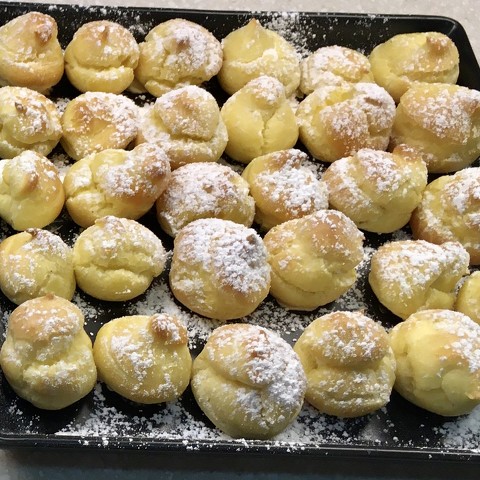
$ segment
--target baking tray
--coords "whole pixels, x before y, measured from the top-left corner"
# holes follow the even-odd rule
[[[0,447],[70,447],[90,449],[133,449],[155,451],[274,454],[410,459],[430,460],[435,459],[480,462],[480,409],[465,417],[446,419],[416,407],[393,392],[390,404],[377,412],[357,419],[338,419],[321,414],[306,404],[298,418],[284,433],[269,441],[231,439],[214,428],[198,407],[189,388],[178,402],[152,406],[142,406],[131,403],[99,384],[86,398],[59,412],[42,411],[17,397],[1,374],[0,379]],[[422,31],[440,31],[452,38],[460,51],[460,69],[459,84],[480,90],[480,69],[464,29],[457,21],[444,17],[321,13],[192,11],[139,8],[9,3],[0,3],[0,24],[29,11],[41,11],[52,15],[58,21],[60,41],[64,47],[77,29],[85,22],[101,19],[114,20],[130,29],[139,42],[154,25],[171,18],[182,17],[203,25],[220,39],[255,16],[265,26],[279,32],[295,45],[301,54],[306,54],[321,46],[336,44],[358,49],[368,54],[375,45],[398,33]],[[251,315],[243,320],[265,326],[280,333],[292,343],[313,319],[332,310],[362,310],[389,328],[399,321],[378,303],[367,282],[369,259],[375,249],[387,240],[409,238],[408,228],[389,235],[367,235],[364,260],[359,269],[359,280],[348,293],[335,302],[308,314],[284,311],[270,297]],[[103,323],[118,316],[138,313],[147,314],[160,311],[173,312],[181,316],[188,326],[192,355],[198,354],[210,332],[221,323],[191,314],[175,301],[168,289],[166,272],[138,299],[120,304],[97,301],[78,291],[73,299],[84,312],[88,331],[92,338]],[[71,245],[80,231],[64,212],[60,218],[47,228],[61,235]],[[59,105],[78,93],[63,79],[50,95]],[[161,237],[170,251],[173,243],[160,230],[153,213],[149,212],[141,221]],[[15,306],[0,295],[0,333],[3,337],[8,316]],[[227,98],[214,79],[206,85],[221,103]],[[59,147],[50,157],[62,169],[69,161]],[[0,226],[0,239],[15,233],[3,222]],[[133,96],[139,104],[154,100],[145,95]]]

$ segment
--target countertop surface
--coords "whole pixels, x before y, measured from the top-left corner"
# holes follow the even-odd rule
[[[62,479],[74,480],[84,478],[140,479],[145,480],[153,479],[194,478],[198,480],[239,478],[254,479],[307,479],[311,478],[341,480],[391,479],[462,478],[478,478],[479,464],[445,462],[435,467],[427,461],[420,463],[385,460],[374,464],[369,458],[361,460],[281,456],[261,457],[257,456],[241,457],[233,455],[222,457],[194,454],[190,455],[150,454],[131,452],[111,452],[100,450],[0,450],[0,480],[25,480],[43,478],[51,480]],[[251,0],[180,0],[172,1],[132,0],[94,0],[75,2],[85,5],[114,5],[219,10],[313,11],[326,12],[440,15],[453,18],[463,24],[478,59],[480,55],[480,30],[477,23],[480,2],[473,0],[427,0],[338,0],[334,1],[320,0],[269,0],[265,1]],[[56,1],[52,3],[73,3],[68,1]]]

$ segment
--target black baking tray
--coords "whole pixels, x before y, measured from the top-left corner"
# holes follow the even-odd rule
[[[231,439],[216,430],[197,406],[189,389],[179,401],[164,405],[142,406],[127,401],[99,384],[89,396],[69,407],[58,412],[40,411],[16,396],[0,374],[0,447],[71,447],[89,449],[130,449],[154,451],[274,454],[408,459],[417,460],[447,460],[480,462],[480,412],[456,419],[446,419],[415,407],[394,392],[390,403],[378,412],[356,419],[338,419],[320,414],[306,404],[295,424],[284,433],[269,441]],[[154,25],[168,19],[180,17],[199,23],[221,39],[234,29],[242,26],[252,17],[259,19],[264,25],[279,32],[295,45],[301,54],[305,54],[321,46],[337,44],[357,49],[368,54],[374,46],[399,33],[426,31],[442,31],[456,43],[460,54],[460,84],[480,91],[480,69],[464,28],[454,19],[433,16],[279,12],[239,12],[157,9],[118,7],[34,4],[0,2],[0,25],[25,12],[36,10],[50,14],[57,20],[61,45],[66,46],[75,31],[85,22],[101,19],[113,20],[129,28],[139,42]],[[314,318],[335,309],[355,310],[360,308],[389,328],[399,320],[379,304],[368,285],[369,254],[387,240],[409,238],[408,228],[390,235],[366,234],[366,257],[359,270],[359,278],[353,289],[337,301],[310,313],[288,313],[269,297],[253,315],[241,320],[263,325],[279,332],[292,343]],[[200,351],[210,331],[220,324],[189,313],[168,294],[167,269],[163,276],[156,280],[143,297],[121,304],[97,301],[78,291],[73,299],[85,313],[86,327],[92,338],[103,323],[118,316],[157,311],[175,311],[185,319],[190,333],[190,347],[194,356]],[[48,229],[61,235],[71,245],[79,231],[65,212]],[[79,93],[64,80],[51,92],[52,99],[72,98]],[[167,249],[171,250],[172,242],[160,230],[152,211],[140,220],[162,238]],[[0,294],[0,333],[4,335],[8,315],[16,307]],[[214,79],[206,85],[221,103],[227,98]],[[0,239],[15,233],[3,222],[0,226]],[[51,157],[53,161],[66,158],[59,147]],[[145,95],[132,96],[139,103],[154,100]]]

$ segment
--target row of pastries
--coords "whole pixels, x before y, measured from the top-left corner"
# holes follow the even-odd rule
[[[458,284],[480,260],[480,168],[470,166],[480,154],[480,93],[457,85],[459,54],[451,39],[436,32],[400,35],[376,47],[369,57],[341,46],[322,47],[302,61],[292,45],[254,19],[220,41],[201,26],[178,18],[155,26],[140,44],[120,25],[104,20],[82,25],[63,53],[57,41],[57,27],[52,17],[35,12],[17,18],[0,28],[6,62],[0,69],[0,117],[4,126],[0,133],[0,216],[18,232],[0,243],[0,289],[17,306],[9,319],[6,339],[0,353],[0,366],[16,393],[42,409],[61,409],[88,394],[98,379],[134,403],[160,403],[178,398],[189,384],[200,407],[215,426],[233,437],[270,438],[285,429],[299,413],[305,399],[323,413],[344,417],[363,416],[387,404],[393,387],[409,401],[438,414],[448,416],[467,414],[480,402],[480,276],[476,272]],[[186,328],[178,318],[163,313],[114,318],[100,329],[93,345],[84,330],[84,314],[70,301],[77,286],[95,299],[120,302],[139,297],[166,268],[167,253],[159,237],[137,221],[153,207],[162,230],[175,239],[168,279],[173,296],[188,309],[207,318],[234,322],[215,329],[201,353],[192,362]],[[242,322],[270,293],[283,308],[308,312],[336,300],[354,285],[363,255],[364,232],[391,233],[410,223],[415,239],[386,243],[373,254],[368,282],[380,302],[403,321],[390,331],[360,312],[333,312],[310,323],[293,347],[272,330]],[[47,229],[65,206],[71,219],[84,229],[71,247]],[[81,93],[61,113],[47,95],[64,74]],[[74,162],[62,180],[47,156],[59,142]],[[215,76],[229,97],[220,109],[215,98],[199,85]],[[142,109],[121,92],[127,90],[156,97]],[[246,165],[241,174],[218,161],[224,155]],[[18,71],[19,58],[26,59],[30,76]],[[327,163],[321,176],[310,157]],[[294,147],[299,139],[310,155]],[[442,175],[428,184],[429,172]]]

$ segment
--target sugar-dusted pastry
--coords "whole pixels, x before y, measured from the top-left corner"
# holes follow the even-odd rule
[[[76,285],[73,267],[73,256],[71,248],[57,235],[42,229],[31,228],[23,232],[15,234],[4,239],[0,244],[0,289],[9,300],[18,305],[28,300],[51,293],[68,300],[72,299]]]
[[[386,150],[389,144],[390,135],[395,115],[395,103],[391,96],[381,87],[373,83],[361,83],[319,87],[301,102],[296,112],[300,133],[300,139],[314,157],[323,161],[331,162],[350,155],[363,148],[369,148],[379,150]]]
[[[62,211],[65,199],[64,189],[57,168],[45,157],[33,151],[25,151],[11,160],[0,160],[0,217],[16,230],[24,230],[28,228],[42,228],[54,221]]]
[[[67,104],[61,120],[63,131],[61,143],[66,153],[75,160],[79,160],[90,154],[107,149],[124,149],[135,139],[138,129],[138,108],[133,101],[125,96],[102,92],[87,92],[76,97]]]
[[[24,302],[13,311],[8,320],[6,337],[0,352],[0,366],[9,384],[18,395],[40,409],[57,410],[67,407],[87,395],[93,388],[97,379],[97,374],[92,351],[92,343],[84,328],[84,316],[79,308],[67,300],[50,294]]]
[[[459,241],[470,254],[470,264],[475,265],[480,265],[480,167],[464,169],[452,175],[444,175],[434,180],[427,186],[420,203],[412,216],[410,223],[414,237],[438,244],[448,241]]]
[[[170,179],[170,166],[169,159],[162,148],[158,145],[144,143],[130,151],[117,149],[109,149],[96,153],[91,154],[77,162],[68,170],[64,180],[67,210],[74,221],[82,227],[87,227],[93,225],[97,219],[107,215],[129,218],[135,220],[139,218],[151,209],[157,199],[167,186]]]
[[[469,275],[462,284],[458,292],[455,304],[454,309],[468,316],[478,324],[480,325],[480,271],[476,271]]]
[[[252,229],[231,221],[213,218],[200,219],[190,223],[179,232],[175,239],[171,267],[169,277],[171,290],[177,300],[191,310],[206,317],[221,320],[229,320],[243,317],[253,312],[266,297],[270,287],[270,268],[267,261],[267,251],[260,236]]]
[[[301,61],[301,71],[300,90],[306,95],[310,94],[317,88],[329,85],[340,85],[346,82],[350,83],[369,82],[374,81],[369,60],[365,55],[356,50],[342,46],[334,45],[317,48],[317,50]]]
[[[307,154],[297,149],[289,149],[263,155],[252,160],[243,171],[242,176],[249,182],[251,194],[255,200],[256,209],[255,220],[263,230],[267,230],[276,225],[289,220],[302,217],[328,207],[328,194],[324,183],[319,180],[313,170],[306,165],[308,158]]]
[[[374,48],[369,57],[375,82],[385,88],[398,104],[402,95],[412,86],[420,82],[427,83],[433,83],[437,82],[455,84],[459,74],[459,53],[453,41],[442,32],[416,32],[395,35],[385,42],[378,45]]]
[[[139,47],[131,32],[118,23],[106,20],[99,20],[83,24],[74,34],[72,39],[65,49],[65,72],[70,82],[81,92],[94,91],[108,92],[118,94],[127,89],[134,79],[134,71],[139,61]]]
[[[195,220],[213,217],[232,221],[250,227],[253,222],[255,211],[255,203],[253,197],[249,193],[249,185],[241,176],[228,166],[208,162],[206,163],[193,163],[185,165],[174,171],[166,189],[160,196],[156,203],[157,218],[163,230],[174,238],[183,227]]]
[[[181,395],[189,384],[190,380],[192,361],[188,346],[187,329],[178,318],[163,313],[150,316],[134,315],[113,319],[103,325],[98,332],[93,347],[93,352],[99,378],[112,390],[132,401],[145,404],[152,404],[173,401]]]
[[[158,97],[171,90],[189,85],[199,85],[209,80],[218,73],[221,67],[223,58],[221,44],[208,30],[196,23],[180,18],[175,18],[161,23],[149,31],[144,42],[140,43],[140,56],[138,65],[135,71],[136,82],[154,96]]]
[[[297,416],[302,408],[306,386],[305,374],[298,357],[290,345],[277,334],[265,328],[248,324],[229,324],[217,328],[209,338],[204,348],[194,361],[191,382],[192,391],[199,406],[216,427],[232,437],[240,437],[254,439],[265,439],[273,437],[285,429]]]
[[[437,245],[421,240],[392,241],[383,245],[373,254],[371,261],[371,269],[368,280],[373,291],[381,303],[393,313],[403,319],[420,310],[436,308],[452,309],[455,301],[455,288],[458,281],[468,273],[469,255],[459,242],[448,242],[441,245]]]
[[[45,156],[49,154],[58,143],[62,134],[62,129],[60,121],[60,115],[54,103],[42,94],[28,88],[7,86],[0,88],[0,158],[8,159],[16,156],[26,150],[33,150]]]
[[[419,311],[394,327],[390,333],[390,338],[397,362],[395,390],[412,403],[434,413],[444,416],[455,416],[467,414],[480,404],[480,326],[461,313],[448,310],[437,309]]]
[[[422,194],[427,184],[427,170],[426,165],[421,156],[416,150],[406,145],[400,145],[390,153],[384,151],[368,149],[361,149],[351,156],[340,159],[331,164],[323,174],[322,179],[328,188],[329,202],[331,207],[342,212],[354,221],[358,228],[368,231],[380,233],[389,233],[401,228],[407,224],[413,211],[421,201]]]
[[[340,212],[332,210],[321,210],[317,212],[298,219],[291,220],[274,227],[265,235],[264,240],[268,253],[268,260],[272,269],[271,287],[270,292],[282,306],[294,310],[312,310],[337,299],[352,287],[357,277],[355,269],[363,259],[363,235],[349,218]]]
[[[153,232],[134,220],[109,216],[96,220],[95,224],[83,231],[76,240],[73,249],[74,269],[78,287],[90,295],[101,300],[114,301],[122,301],[129,300],[140,295],[146,291],[154,278],[161,274],[164,268],[166,260],[166,252],[161,241]]]
[[[250,81],[227,100],[221,108],[221,114],[226,125],[228,133],[228,141],[225,152],[233,159],[243,163],[248,163],[254,158],[274,151],[292,148],[296,144],[298,137],[298,128],[294,112],[290,103],[285,96],[285,90],[282,84],[273,77],[261,76]]]
[[[13,19],[0,27],[0,86],[11,85],[25,87],[45,94],[62,79],[64,69],[64,61],[62,49],[57,38],[58,30],[56,22],[51,16],[38,12],[30,12]]]
[[[387,332],[383,326],[359,312],[336,311],[319,317],[308,325],[295,344],[294,349],[299,356],[307,377],[307,388],[305,399],[322,413],[342,417],[357,417],[373,412],[386,405],[389,401],[395,378],[395,360]]]
[[[300,58],[294,47],[278,33],[262,26],[258,19],[251,19],[246,25],[233,31],[222,40],[223,52],[223,65],[217,77],[222,88],[229,94],[233,94],[253,79],[260,76],[267,75],[275,78],[284,86],[287,98],[294,95],[299,85],[300,79]]]
[[[428,171],[432,173],[440,173],[455,172],[472,164],[480,154],[480,92],[472,89],[456,85],[419,83],[414,85],[402,96],[397,108],[391,136],[392,147],[404,143],[417,148],[421,153],[427,165]]]
[[[160,96],[152,106],[145,107],[141,117],[136,143],[150,142],[159,144],[169,154],[172,170],[188,163],[199,162],[217,162],[226,148],[228,137],[227,130],[215,98],[208,91],[193,85],[170,91]]]

